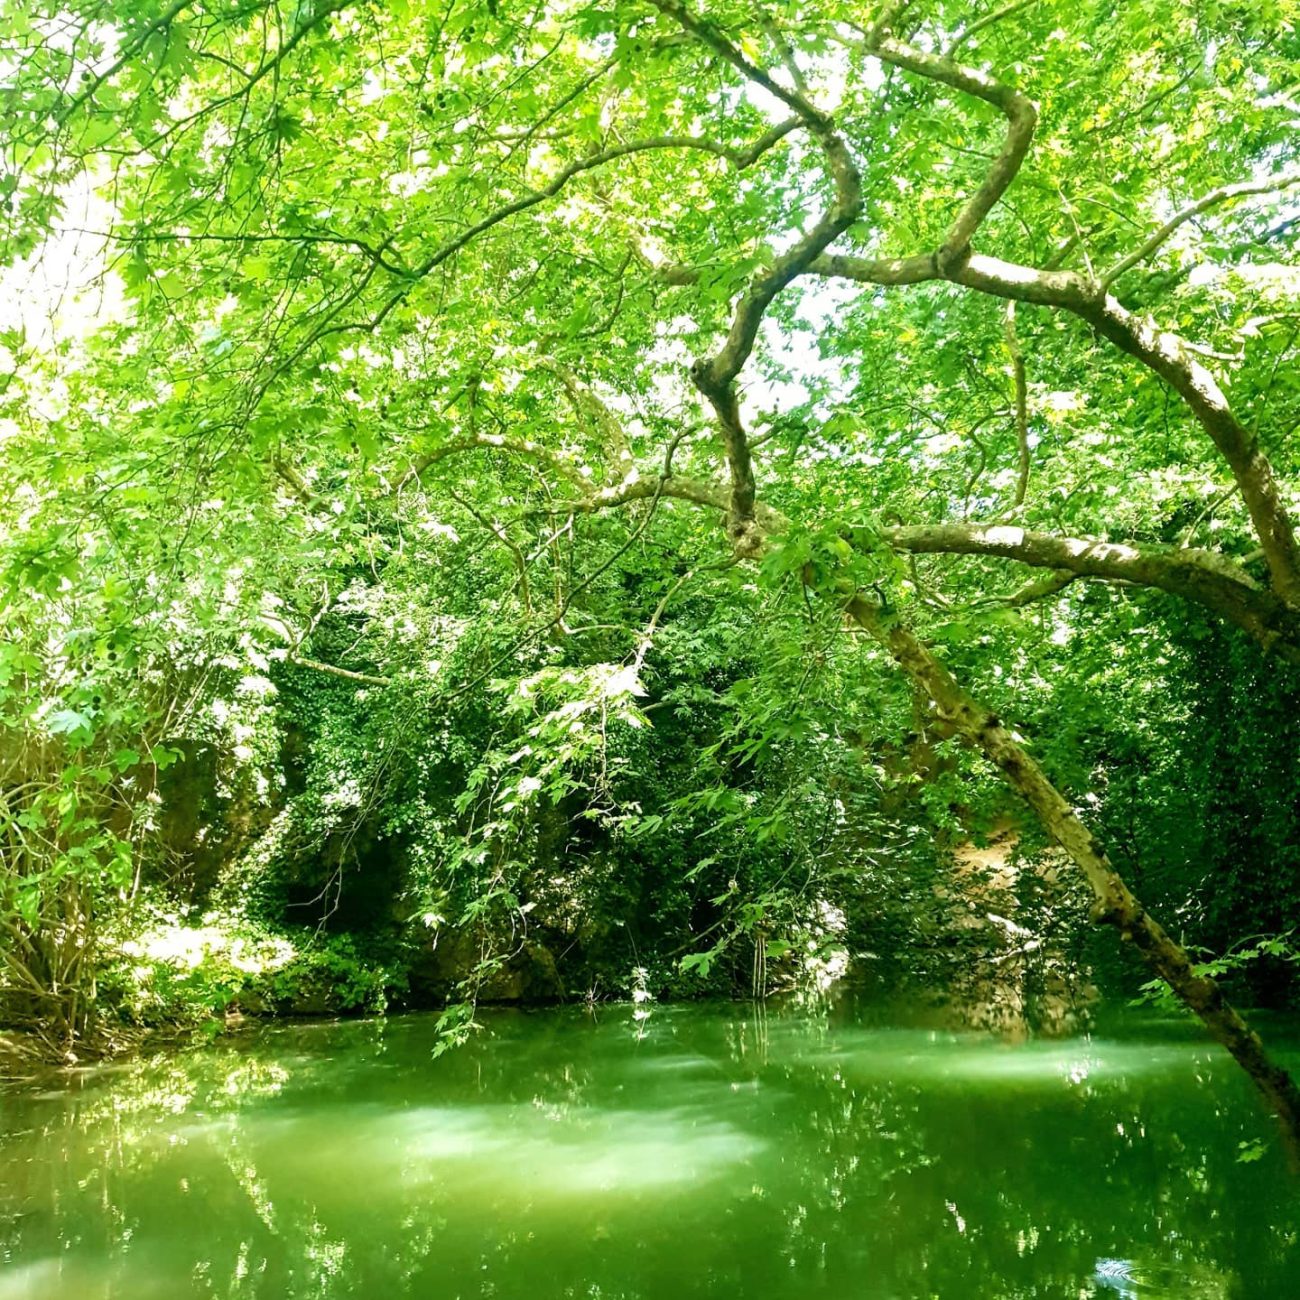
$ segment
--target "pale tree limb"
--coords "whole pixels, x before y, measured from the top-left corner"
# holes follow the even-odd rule
[[[1242,568],[1216,553],[1178,546],[1132,545],[1093,539],[1064,537],[1003,525],[939,524],[888,528],[883,533],[890,546],[905,553],[964,555],[1001,558],[1078,577],[1133,584],[1161,590],[1208,609],[1242,628],[1263,647],[1290,662],[1300,663],[1300,614],[1274,593],[1260,588]]]
[[[630,441],[621,421],[609,407],[589,386],[582,384],[572,372],[556,363],[542,363],[559,378],[569,401],[579,419],[588,419],[594,422],[601,435],[602,448],[608,464],[613,465],[615,481],[619,480],[633,467],[634,459]]]
[[[382,687],[392,686],[393,682],[390,678],[349,670],[316,660],[292,654],[288,660],[290,663],[360,684]]]
[[[886,527],[883,536],[892,549],[907,554],[946,554],[999,558],[1079,577],[1158,589],[1205,608],[1245,630],[1261,647],[1290,662],[1300,662],[1300,611],[1257,583],[1244,569],[1219,553],[1181,546],[1135,545],[1090,538],[1064,537],[1012,525],[951,524]],[[632,468],[620,482],[594,489],[579,472],[571,476],[580,493],[553,503],[548,513],[562,515],[589,514],[640,501],[678,500],[716,510],[729,519],[734,497],[727,484],[672,472],[669,456],[666,473]],[[436,459],[498,445],[546,467],[554,464],[556,454],[526,440],[501,440],[496,434],[453,440],[440,448]],[[754,526],[760,538],[783,532],[789,525],[783,514],[761,502],[754,503]]]
[[[834,188],[834,199],[813,227],[767,268],[754,276],[738,302],[725,343],[712,357],[699,357],[691,367],[691,380],[713,407],[719,424],[731,478],[729,530],[737,555],[759,544],[756,521],[757,484],[734,383],[752,351],[763,316],[774,298],[807,268],[860,214],[862,205],[861,178],[844,139],[835,128],[832,118],[813,105],[801,90],[786,88],[757,66],[714,27],[692,13],[678,0],[652,0],[655,6],[743,74],[745,78],[783,100],[821,146]]]
[[[861,46],[870,54],[999,107],[1009,120],[1004,147],[974,196],[969,200],[934,254],[888,259],[867,259],[832,255],[815,259],[810,271],[880,285],[907,285],[942,279],[1006,299],[1069,310],[1163,378],[1179,394],[1229,465],[1268,562],[1273,588],[1281,598],[1300,610],[1300,551],[1293,522],[1281,496],[1270,464],[1254,434],[1238,420],[1216,379],[1180,337],[1137,317],[1106,291],[1105,282],[1066,271],[1046,271],[976,254],[969,249],[971,235],[1014,178],[1031,142],[1036,113],[1028,98],[986,74],[908,47],[884,34]],[[1300,182],[1289,175],[1260,183],[1262,190]],[[1138,251],[1138,261],[1164,237],[1159,233]],[[1217,202],[1233,196],[1217,192],[1205,198]]]
[[[1236,198],[1280,191],[1300,185],[1300,172],[1291,172],[1262,180],[1221,186],[1180,210],[1145,242],[1101,276],[1100,282],[1103,289],[1108,289],[1112,283],[1126,272],[1149,258],[1185,223],[1213,208]]]

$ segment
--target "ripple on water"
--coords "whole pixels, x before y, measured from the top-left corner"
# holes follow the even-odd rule
[[[1144,1043],[1088,1038],[1009,1044],[993,1039],[937,1033],[888,1031],[845,1036],[829,1050],[804,1057],[804,1062],[819,1068],[831,1067],[853,1081],[912,1083],[931,1086],[1012,1084],[1024,1087],[1046,1087],[1182,1073],[1214,1065],[1217,1053],[1205,1044],[1184,1042]]]

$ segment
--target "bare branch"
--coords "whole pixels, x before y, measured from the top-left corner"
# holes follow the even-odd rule
[[[1034,4],[1037,0],[1013,0],[1011,2],[977,20],[960,28],[949,43],[945,51],[945,57],[951,57],[954,51],[978,32]]]
[[[300,666],[361,684],[385,687],[392,685],[392,679],[341,668],[312,659],[294,655],[287,661]]]

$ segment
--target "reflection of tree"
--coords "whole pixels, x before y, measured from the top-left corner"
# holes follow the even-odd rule
[[[637,1041],[617,1011],[594,1023],[576,1013],[499,1016],[492,1033],[433,1063],[428,1022],[418,1019],[272,1033],[249,1044],[135,1063],[64,1098],[7,1105],[0,1154],[0,1251],[13,1264],[65,1261],[44,1292],[50,1300],[203,1296],[274,1298],[394,1295],[673,1297],[755,1295],[1079,1297],[1117,1295],[1097,1266],[1109,1260],[1194,1300],[1288,1293],[1298,1265],[1292,1190],[1269,1175],[1273,1152],[1251,1165],[1232,1158],[1262,1127],[1243,1089],[1191,1043],[1070,1042],[1015,1047],[933,1031],[869,1029],[831,1017],[659,1007]]]

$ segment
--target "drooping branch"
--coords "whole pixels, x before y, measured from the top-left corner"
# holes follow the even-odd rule
[[[1300,553],[1290,512],[1284,503],[1270,463],[1255,434],[1237,418],[1216,378],[1177,335],[1164,331],[1126,310],[1113,296],[1107,295],[1102,306],[1078,313],[1107,338],[1161,376],[1182,397],[1229,466],[1262,547],[1276,593],[1300,611]]]
[[[1145,911],[1088,828],[1011,729],[964,690],[947,669],[900,619],[850,587],[844,612],[884,648],[963,741],[985,754],[1033,811],[1047,832],[1073,860],[1094,894],[1093,919],[1114,926],[1124,941],[1132,943],[1150,969],[1161,978],[1240,1064],[1277,1117],[1288,1152],[1300,1162],[1300,1090],[1290,1075],[1272,1060],[1261,1042],[1212,979],[1198,973],[1185,950]],[[653,486],[653,499],[672,494],[720,508],[727,497],[720,485],[692,483],[688,490],[665,473]],[[789,521],[772,511],[767,526],[756,524],[757,546],[749,557],[760,554],[770,534],[786,530]],[[1094,545],[1080,548],[1065,545],[1055,552],[1078,563],[1091,549],[1094,563],[1105,563],[1107,551]],[[921,546],[923,530],[895,530],[888,540],[899,548],[908,539]],[[1192,557],[1206,571],[1217,571],[1227,563],[1217,557]],[[1111,563],[1139,568],[1136,555],[1111,554]],[[1223,573],[1220,578],[1250,592],[1248,581]],[[621,500],[634,499],[629,485],[620,485]],[[608,493],[604,504],[617,504],[614,493]],[[1064,585],[1059,572],[1053,580]]]
[[[444,243],[414,266],[378,309],[368,317],[335,322],[340,311],[352,305],[368,283],[368,278],[345,297],[340,308],[329,311],[324,319],[272,372],[272,380],[287,372],[316,345],[330,336],[347,333],[374,333],[406,299],[416,285],[486,233],[514,217],[559,196],[573,179],[623,158],[644,153],[681,150],[702,152],[725,159],[737,171],[751,166],[800,124],[796,118],[775,125],[751,145],[738,149],[704,136],[659,136],[626,142],[593,152],[563,167],[545,186],[530,191],[497,208]]]
[[[441,246],[414,269],[413,276],[418,279],[426,276],[482,234],[512,217],[557,196],[573,178],[622,158],[645,152],[680,150],[704,152],[724,159],[739,171],[746,168],[787,135],[799,123],[792,120],[776,125],[751,146],[740,151],[704,136],[657,136],[611,146],[587,155],[562,168],[548,184],[500,207]]]

